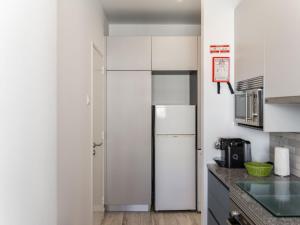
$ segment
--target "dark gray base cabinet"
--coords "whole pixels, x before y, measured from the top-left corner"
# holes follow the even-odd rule
[[[209,171],[208,176],[208,225],[224,225],[228,224],[226,222],[229,216],[229,210],[230,205],[229,196],[229,189],[220,181]]]
[[[208,220],[208,225],[219,225],[215,218],[213,216],[211,212],[209,210],[208,212],[208,217],[207,222]]]

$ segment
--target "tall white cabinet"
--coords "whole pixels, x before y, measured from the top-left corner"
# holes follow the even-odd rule
[[[108,71],[107,76],[107,178],[106,203],[111,210],[126,210],[126,207],[143,207],[139,209],[146,209],[151,201],[151,71]]]
[[[106,180],[106,191],[105,202],[107,210],[112,211],[149,211],[151,202],[151,98],[151,37],[107,37],[107,66],[108,70],[107,75],[107,150],[106,165],[107,169]]]

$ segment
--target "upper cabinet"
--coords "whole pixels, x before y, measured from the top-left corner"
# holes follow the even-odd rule
[[[300,21],[300,0],[289,0],[288,3],[284,0],[242,0],[235,11],[235,55],[236,81],[239,81],[259,76],[264,76],[264,96],[265,100],[264,109],[264,131],[271,132],[300,132],[300,122],[299,118],[300,112],[300,105],[286,103],[300,103],[300,76],[298,70],[300,63],[300,59],[298,55],[300,51],[300,31],[299,27]]]
[[[152,37],[152,70],[160,71],[167,70],[197,70],[198,38],[197,36],[193,36],[189,37]]]
[[[283,0],[267,0],[268,4],[271,8],[266,11],[266,18],[268,26],[265,27],[266,31],[266,56],[265,58],[266,74],[265,78],[266,88],[265,94],[266,98],[278,98],[300,96],[300,72],[299,74],[300,59],[299,55],[300,49],[300,0],[289,0],[288,2]]]
[[[151,37],[107,37],[107,70],[146,70],[151,71]]]
[[[265,97],[269,103],[300,103],[300,87],[299,89],[300,78],[298,70],[298,65],[300,65],[300,60],[298,54],[300,50],[300,29],[298,29],[300,22],[300,4],[299,0],[289,0],[288,3],[283,0],[243,0],[235,10],[235,60],[236,81],[243,80],[259,76],[264,76],[265,86]]]
[[[245,0],[240,4],[236,10],[235,17],[235,58],[236,62],[235,65],[235,69],[236,81],[244,80],[260,76],[264,76],[264,25],[263,12],[262,7],[257,7],[257,0]]]

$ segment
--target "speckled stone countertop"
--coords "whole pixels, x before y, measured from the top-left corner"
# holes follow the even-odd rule
[[[208,164],[208,169],[217,177],[229,188],[230,192],[230,197],[249,218],[257,225],[300,225],[300,218],[292,217],[294,218],[283,218],[275,217],[256,201],[250,196],[235,184],[237,181],[252,180],[258,180],[256,181],[265,180],[300,180],[299,178],[292,176],[287,178],[283,178],[275,176],[271,176],[266,178],[259,178],[248,175],[245,169],[234,169],[222,168],[215,164]]]

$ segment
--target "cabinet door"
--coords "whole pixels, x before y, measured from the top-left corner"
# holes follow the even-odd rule
[[[262,4],[260,0],[243,0],[240,4],[235,11],[235,71],[236,81],[244,80],[264,75],[264,19],[263,15],[264,15]]]
[[[300,0],[289,0],[288,3],[283,0],[265,0],[271,8],[266,13],[266,18],[268,26],[266,28],[266,85],[265,94],[266,98],[275,97],[279,97],[300,96],[300,90],[299,86],[300,82],[300,75],[299,71],[300,59],[299,55],[300,49],[300,31],[299,27],[300,21]]]
[[[106,205],[148,205],[151,201],[151,72],[143,71],[109,71],[107,74],[107,152],[106,201]]]
[[[107,37],[107,70],[151,70],[151,37]]]
[[[213,216],[211,212],[212,211],[208,211],[207,217],[208,215],[207,224],[210,225],[220,225],[218,223]]]
[[[226,224],[230,209],[229,202],[230,202],[229,197],[229,191],[210,171],[208,174],[208,208],[211,213],[212,213],[219,224]]]
[[[152,70],[197,70],[197,51],[198,53],[197,44],[197,37],[152,37]]]

